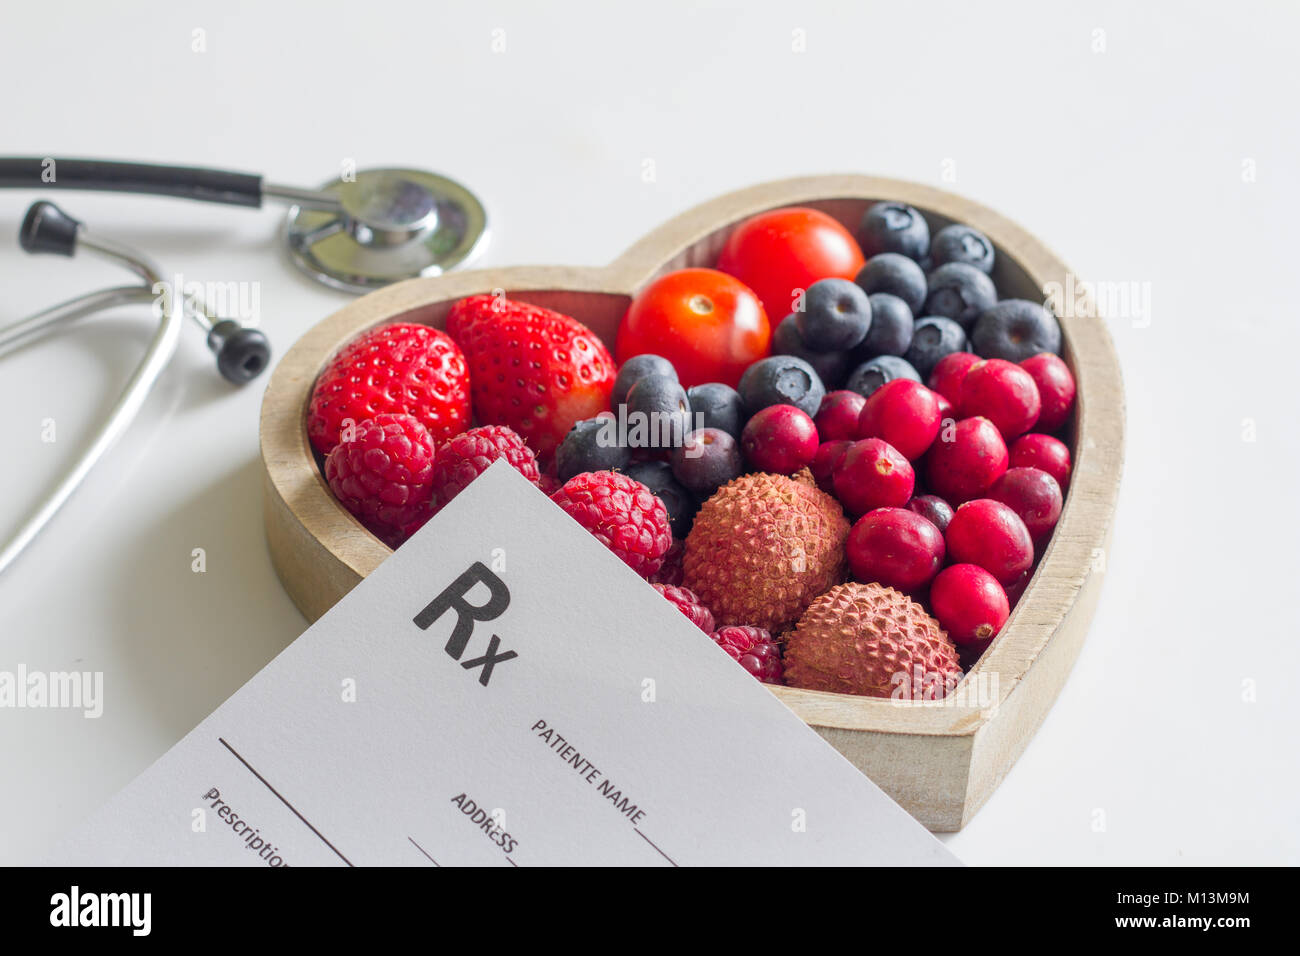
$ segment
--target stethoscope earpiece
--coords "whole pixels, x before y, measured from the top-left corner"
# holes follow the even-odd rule
[[[207,346],[216,355],[218,370],[225,379],[236,384],[244,384],[258,377],[269,363],[271,352],[268,339],[259,329],[241,326],[237,321],[227,319],[215,323],[207,335]]]

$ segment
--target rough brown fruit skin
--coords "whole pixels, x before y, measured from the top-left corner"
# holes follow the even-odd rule
[[[940,699],[946,695],[962,677],[957,649],[940,626],[924,609],[901,593],[878,584],[852,582],[835,587],[815,600],[786,637],[784,661],[787,686],[867,696],[907,699]]]
[[[807,468],[792,477],[762,473],[745,475],[722,486],[702,507],[686,540],[683,564],[683,585],[696,592],[713,613],[718,627],[736,624],[758,626],[777,634],[795,621],[815,597],[846,578],[845,544],[850,526],[836,500],[817,488]]]

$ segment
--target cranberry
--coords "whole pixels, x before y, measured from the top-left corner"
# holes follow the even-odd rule
[[[955,416],[955,407],[949,399],[940,393],[934,392],[939,407],[939,411],[941,422],[946,419],[953,419]]]
[[[832,480],[836,496],[849,512],[860,515],[879,507],[902,507],[910,498],[915,486],[915,476],[912,467],[905,457],[885,441],[875,438],[854,441],[833,471]]]
[[[954,512],[950,504],[940,497],[933,495],[919,495],[912,498],[908,503],[908,509],[926,519],[936,526],[941,533],[945,532]]]
[[[834,494],[832,478],[833,471],[853,442],[841,439],[824,442],[819,446],[811,464],[810,469],[818,487],[829,494]]]
[[[915,591],[930,582],[942,566],[945,553],[944,537],[932,522],[905,508],[881,507],[869,512],[853,525],[847,541],[847,552],[850,568],[855,578],[865,583],[876,583],[905,592]]]
[[[1014,582],[1004,587],[1010,606],[1014,607],[1027,588],[1033,573],[1033,568],[1025,572]]]
[[[995,424],[1006,441],[1028,431],[1037,422],[1042,402],[1032,375],[1021,367],[1003,359],[988,359],[971,366],[962,381],[960,399],[956,404],[963,417],[984,416]]]
[[[1008,467],[1008,450],[997,428],[988,419],[977,417],[962,420],[952,424],[944,424],[926,459],[927,487],[955,505],[981,496]]]
[[[1065,362],[1054,353],[1044,352],[1024,360],[1020,364],[1035,381],[1041,398],[1041,408],[1037,426],[1042,431],[1054,431],[1066,422],[1072,409],[1076,394],[1076,384],[1073,376]]]
[[[862,408],[866,401],[866,397],[854,391],[838,390],[826,394],[814,419],[821,441],[825,442],[839,439],[855,440],[858,436],[858,424]]]
[[[931,607],[940,624],[955,643],[966,645],[981,643],[985,647],[1000,630],[1009,616],[1010,606],[1002,586],[987,570],[970,563],[959,563],[946,568],[934,579],[930,592]]]
[[[972,366],[980,361],[979,356],[969,352],[952,352],[940,359],[931,372],[928,381],[929,388],[945,397],[954,405],[960,405],[961,384],[966,374]]]
[[[1061,514],[1063,500],[1059,485],[1051,475],[1037,468],[1020,467],[1011,468],[995,481],[988,492],[989,498],[1007,504],[1021,518],[1033,539],[1037,542],[1045,541],[1049,537]]]
[[[1023,521],[1010,507],[997,500],[982,498],[959,505],[945,534],[947,549],[954,562],[975,564],[988,571],[1004,585],[1014,582],[1033,564],[1034,552],[1031,536]]]
[[[934,441],[938,434],[942,417],[935,393],[919,383],[908,379],[899,378],[885,383],[867,398],[861,412],[858,433],[858,438],[879,438],[891,444],[910,461],[920,458]]]
[[[1068,487],[1071,465],[1069,448],[1058,439],[1048,435],[1032,433],[1018,438],[1011,447],[1009,454],[1009,463],[1011,467],[1031,467],[1041,469],[1055,478],[1063,493]]]
[[[760,471],[790,475],[812,462],[818,447],[818,432],[811,417],[793,405],[778,404],[765,407],[749,419],[742,432],[741,443],[746,458],[752,467]]]

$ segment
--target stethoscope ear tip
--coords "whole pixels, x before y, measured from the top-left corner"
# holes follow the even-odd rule
[[[227,380],[235,384],[244,384],[258,377],[270,362],[271,351],[268,339],[260,330],[241,326],[238,322],[228,319],[217,322],[208,333],[207,342],[209,349],[216,355],[219,373]]]
[[[72,256],[76,249],[77,235],[82,223],[64,212],[52,202],[42,200],[34,203],[29,207],[20,228],[19,241],[21,248],[28,253],[40,253]]]

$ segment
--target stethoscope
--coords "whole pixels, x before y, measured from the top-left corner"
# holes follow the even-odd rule
[[[439,174],[407,169],[373,169],[344,174],[316,191],[269,184],[257,175],[201,168],[71,159],[0,158],[0,188],[88,190],[143,193],[254,207],[270,198],[290,205],[283,233],[292,260],[309,275],[334,288],[359,293],[407,278],[437,274],[468,261],[487,244],[487,221],[482,203],[463,186]],[[174,289],[150,258],[122,243],[95,235],[53,203],[42,199],[27,209],[18,238],[25,252],[71,256],[83,250],[129,269],[138,282],[83,294],[0,329],[0,357],[70,322],[120,305],[152,303],[158,324],[141,359],[102,425],[69,469],[0,549],[0,574],[41,531],[130,424],[176,350],[181,328],[188,317],[203,331],[223,378],[240,385],[257,378],[270,362],[270,348],[264,333],[213,313],[194,291]]]

